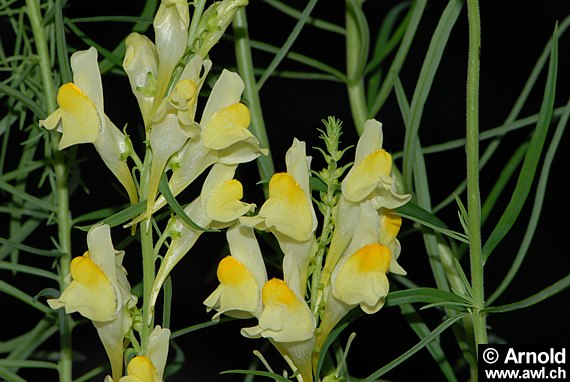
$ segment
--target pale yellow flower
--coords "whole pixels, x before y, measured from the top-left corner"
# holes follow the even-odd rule
[[[139,355],[131,359],[127,367],[127,375],[115,380],[119,382],[162,382],[168,354],[170,333],[170,329],[163,329],[159,326],[156,326],[150,335],[147,350],[144,355]],[[107,376],[104,382],[113,382],[113,378]]]
[[[71,58],[71,66],[73,73],[73,82],[62,85],[58,91],[57,100],[59,108],[45,119],[39,121],[40,125],[49,130],[55,129],[63,133],[59,143],[59,151],[72,145],[84,143],[92,143],[107,166],[117,178],[126,190],[132,204],[136,203],[138,199],[136,187],[126,160],[129,154],[130,146],[128,139],[110,120],[104,113],[103,94],[100,72],[97,61],[97,51],[92,46],[89,50],[75,52]]]
[[[294,342],[307,340],[313,337],[315,328],[315,320],[306,302],[302,299],[282,280],[273,278],[263,286],[262,293],[263,310],[259,318],[259,323],[256,327],[242,329],[242,332],[245,336],[253,338],[258,337],[270,338],[277,342]]]
[[[240,318],[258,317],[262,310],[261,291],[267,280],[267,276],[261,252],[252,228],[237,224],[227,230],[227,239],[231,255],[221,260],[218,266],[217,275],[220,285],[204,302],[209,311],[213,309],[219,311],[213,316],[213,320],[218,320],[221,314],[225,314],[231,317]]]
[[[201,227],[208,228],[224,228],[232,225],[244,214],[254,209],[256,205],[242,202],[243,192],[241,183],[233,178],[238,165],[225,165],[217,162],[211,169],[203,184],[200,196],[190,203],[184,210],[194,223]],[[172,241],[157,273],[150,299],[150,306],[149,313],[153,313],[154,306],[162,285],[173,268],[193,246],[203,231],[194,228],[184,223],[182,219],[175,217],[169,223],[169,229],[171,233]]]
[[[316,243],[314,233],[317,226],[317,220],[312,202],[309,184],[310,166],[310,157],[306,156],[305,143],[294,139],[293,144],[286,154],[286,162],[287,172],[274,174],[269,183],[269,197],[261,207],[257,216],[240,218],[240,221],[244,224],[271,232],[275,235],[284,254],[283,266],[284,278],[287,284],[301,295],[304,295],[306,286],[307,270],[311,256],[314,252]]]
[[[325,288],[325,306],[317,338],[317,348],[320,348],[333,328],[350,310],[359,305],[364,312],[369,314],[377,312],[384,304],[385,298],[389,290],[389,283],[386,275],[389,271],[392,256],[389,248],[379,243],[381,227],[380,218],[370,200],[360,204],[358,217],[354,229],[353,237],[340,258],[334,266],[330,281]]]
[[[355,227],[358,221],[360,205],[365,202],[370,202],[370,208],[377,210],[394,209],[403,205],[411,199],[411,195],[398,193],[396,182],[392,173],[392,158],[382,147],[383,141],[382,124],[372,118],[371,120],[366,121],[364,131],[357,144],[354,165],[343,180],[341,185],[342,193],[337,206],[335,220],[335,228],[328,253],[323,273],[323,279],[326,284],[341,255],[355,234]],[[395,260],[398,256],[393,256],[393,270],[399,269]],[[394,249],[400,244],[393,241]]]
[[[282,280],[274,278],[268,281],[263,287],[262,294],[263,310],[258,319],[258,326],[242,329],[241,334],[252,339],[260,337],[269,338],[291,367],[300,373],[298,380],[308,382],[312,381],[312,367],[311,362],[312,352],[315,342],[315,330],[316,322],[306,302],[291,288]]]
[[[110,360],[114,377],[120,376],[122,371],[123,338],[131,326],[131,318],[128,310],[136,305],[136,297],[130,294],[130,286],[126,277],[126,271],[122,265],[124,252],[115,250],[112,244],[109,225],[96,225],[89,230],[87,238],[88,250],[83,256],[74,258],[70,267],[72,280],[62,293],[59,298],[47,300],[48,303],[54,310],[64,306],[66,313],[77,312],[91,320],[96,328]]]

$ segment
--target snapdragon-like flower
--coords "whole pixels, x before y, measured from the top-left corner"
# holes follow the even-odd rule
[[[224,69],[213,87],[204,109],[199,123],[200,131],[196,137],[187,141],[185,145],[173,159],[173,173],[169,181],[169,186],[173,194],[177,195],[196,179],[205,170],[214,163],[222,163],[230,165],[248,162],[254,160],[261,155],[267,155],[267,150],[259,148],[259,142],[249,130],[250,120],[250,111],[240,100],[245,86],[240,76],[236,73]],[[155,211],[166,203],[164,197],[160,197],[155,204]]]
[[[88,250],[83,256],[74,258],[70,266],[70,275],[72,280],[58,298],[47,300],[48,303],[54,310],[64,306],[66,313],[78,312],[83,316],[93,321],[110,360],[114,378],[120,376],[122,372],[123,340],[132,323],[129,310],[136,305],[136,297],[131,294],[126,271],[122,265],[124,251],[117,251],[113,248],[109,225],[95,225],[89,231],[87,237]]]
[[[207,228],[223,228],[233,225],[241,216],[255,208],[255,204],[242,203],[243,188],[240,182],[233,178],[238,165],[228,165],[217,163],[211,169],[203,184],[200,196],[190,203],[184,210],[193,222],[200,227]],[[174,216],[169,223],[168,229],[171,234],[172,240],[159,269],[151,292],[149,314],[152,314],[156,300],[163,283],[174,267],[194,245],[203,231],[188,225],[180,218]]]
[[[242,329],[242,335],[252,338],[269,338],[291,367],[300,373],[299,381],[309,382],[313,380],[311,360],[312,352],[315,342],[315,330],[316,324],[315,319],[306,302],[300,296],[295,287],[289,287],[285,281],[275,278],[268,281],[262,289],[263,310],[260,316],[258,326]]]
[[[126,161],[131,149],[127,138],[111,121],[104,113],[103,94],[100,71],[97,61],[97,50],[92,47],[87,50],[75,52],[71,58],[71,66],[73,73],[73,82],[62,85],[58,91],[57,100],[59,108],[39,123],[48,130],[56,130],[63,133],[59,145],[59,151],[75,144],[92,143],[106,165],[112,172],[127,191],[131,204],[136,203],[138,199],[136,187]]]
[[[411,199],[411,195],[398,193],[395,179],[392,173],[392,158],[382,147],[383,142],[382,123],[372,119],[366,121],[364,131],[357,144],[354,164],[342,182],[341,187],[342,193],[339,199],[335,219],[335,228],[323,272],[323,282],[328,283],[330,276],[340,257],[355,233],[355,228],[359,215],[359,208],[362,203],[369,201],[372,209],[377,210],[393,209],[402,206]],[[396,269],[395,257],[393,255],[394,263],[394,269]]]
[[[204,302],[209,311],[213,309],[219,311],[213,316],[213,320],[218,320],[221,314],[225,314],[231,317],[240,318],[259,317],[262,309],[261,296],[261,289],[267,281],[267,274],[260,249],[252,228],[237,224],[227,230],[227,239],[231,255],[221,260],[218,266],[217,275],[220,285]]]
[[[127,366],[127,375],[116,380],[119,382],[162,382],[168,354],[169,347],[170,329],[163,329],[159,326],[156,326],[150,335],[147,350],[144,355],[140,355],[132,358]],[[107,376],[104,382],[113,382],[113,378]]]
[[[311,256],[314,252],[316,243],[314,233],[317,226],[317,220],[312,202],[309,184],[310,166],[310,158],[305,155],[305,143],[294,139],[293,144],[286,154],[286,162],[287,172],[274,174],[269,183],[269,197],[261,207],[257,216],[253,217],[245,217],[240,220],[244,224],[269,231],[275,235],[284,254],[283,267],[284,277],[287,284],[300,291],[300,295],[304,295],[306,286],[307,270]]]
[[[350,310],[359,305],[365,313],[370,314],[377,312],[384,305],[384,301],[389,289],[389,283],[386,275],[389,270],[392,256],[388,247],[379,243],[380,231],[380,218],[370,201],[360,204],[358,221],[356,225],[354,235],[350,243],[344,251],[333,272],[330,283],[325,290],[325,309],[323,314],[317,341],[317,347],[320,347],[332,329]]]

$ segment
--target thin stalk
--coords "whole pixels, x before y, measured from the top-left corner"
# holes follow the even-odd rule
[[[140,224],[140,228],[143,274],[143,319],[141,337],[142,352],[146,353],[150,334],[154,325],[154,314],[149,313],[150,305],[150,299],[155,278],[155,256],[153,242],[151,215],[151,218],[143,220]],[[145,158],[141,173],[141,179],[140,196],[142,200],[148,198],[148,189],[152,158],[150,147],[147,147]]]
[[[360,136],[363,131],[365,122],[368,118],[368,114],[363,75],[362,65],[360,61],[363,42],[359,32],[356,10],[347,3],[346,10],[346,57],[347,79],[347,88],[350,107],[356,130]],[[355,1],[359,5],[360,1]]]
[[[58,149],[58,139],[53,139],[52,144],[56,190],[59,249],[63,254],[60,258],[59,265],[59,282],[61,291],[68,285],[65,278],[69,271],[69,267],[71,259],[71,217],[69,206],[68,173],[64,155]],[[38,57],[43,89],[45,108],[49,112],[54,112],[57,106],[55,102],[56,96],[54,81],[52,77],[52,67],[46,38],[42,24],[42,18],[40,10],[40,4],[38,0],[25,0],[31,25]],[[70,315],[62,315],[60,321],[60,358],[58,366],[60,382],[67,382],[72,380],[72,328]]]
[[[251,48],[248,29],[247,17],[245,8],[241,8],[236,14],[233,21],[233,30],[235,38],[235,48],[238,71],[245,83],[244,95],[248,102],[251,114],[251,128],[252,132],[258,139],[261,147],[266,148],[270,151],[269,141],[264,121],[259,95],[256,84]],[[271,155],[271,150],[268,156],[260,156],[257,160],[258,169],[261,179],[269,179],[275,172],[273,161]]]
[[[467,0],[469,31],[469,43],[467,85],[467,118],[466,137],[467,171],[468,222],[470,237],[470,257],[472,290],[474,307],[472,313],[473,327],[476,345],[487,344],[486,315],[480,311],[485,307],[484,292],[484,285],[483,260],[481,240],[481,208],[479,184],[479,123],[478,119],[479,99],[479,81],[481,34],[480,17],[478,0]]]

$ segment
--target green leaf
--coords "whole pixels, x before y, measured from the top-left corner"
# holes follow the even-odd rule
[[[146,200],[138,203],[118,212],[111,216],[102,220],[101,223],[106,224],[112,227],[118,226],[123,224],[142,213],[146,210]],[[88,231],[93,225],[87,226],[77,226],[76,228],[82,231]]]
[[[15,263],[0,261],[0,269],[12,270],[12,271],[24,273],[29,274],[46,278],[56,281],[60,280],[57,275],[51,272],[38,268],[31,266]]]
[[[0,188],[9,193],[16,196],[29,203],[35,206],[44,210],[54,212],[56,211],[56,207],[52,204],[41,199],[24,192],[7,183],[3,181],[0,181]]]
[[[545,300],[558,293],[563,291],[570,286],[570,274],[569,274],[548,287],[529,297],[520,301],[504,305],[484,308],[480,313],[504,313],[529,307]]]
[[[8,239],[0,238],[0,244],[4,245],[24,251],[32,254],[49,257],[59,257],[63,255],[63,253],[59,251],[54,249],[50,250],[39,249],[22,244]]]
[[[539,113],[539,117],[535,131],[532,136],[528,150],[523,163],[515,189],[509,202],[499,221],[489,236],[483,247],[483,253],[484,261],[486,261],[494,249],[509,231],[516,220],[523,206],[530,191],[546,137],[549,128],[554,106],[558,57],[557,31],[556,29],[552,39],[552,44],[549,67],[542,105]]]
[[[312,17],[308,17],[306,23],[315,27],[323,30],[341,35],[345,35],[345,29],[342,27],[324,20]],[[276,9],[287,15],[296,19],[300,19],[302,16],[302,12],[286,4],[281,1],[275,0],[262,0],[266,3]]]
[[[407,119],[404,147],[403,169],[404,183],[404,189],[409,192],[412,188],[412,173],[414,165],[414,156],[418,139],[418,133],[424,107],[444,51],[452,29],[456,22],[463,6],[463,1],[459,0],[451,0],[446,7],[432,36],[426,57],[425,57],[411,102],[409,115]]]
[[[432,229],[456,240],[466,243],[468,243],[468,237],[464,234],[448,229],[444,222],[431,213],[415,204],[409,202],[403,206],[396,209],[395,212],[402,216]]]
[[[393,6],[383,20],[376,39],[372,56],[365,69],[365,73],[367,74],[377,69],[383,61],[386,56],[395,48],[402,38],[407,28],[411,13],[411,9],[404,19],[393,33],[397,21],[400,15],[406,8],[410,7],[411,1],[406,1]]]
[[[0,359],[0,366],[5,367],[33,368],[52,369],[57,370],[58,366],[56,363],[43,361],[29,360],[16,360]]]
[[[37,309],[45,314],[49,314],[53,313],[52,309],[45,305],[37,301],[32,297],[25,293],[19,289],[9,284],[2,280],[0,280],[0,292],[4,293],[13,297]]]
[[[4,367],[0,367],[0,377],[4,377],[6,381],[11,382],[27,382],[26,380],[20,377],[15,373]]]
[[[426,6],[428,0],[415,0],[410,10],[410,18],[405,32],[397,52],[391,65],[389,71],[398,74],[402,67],[409,51],[412,42],[414,38],[419,24]],[[371,116],[375,116],[379,112],[392,90],[393,84],[394,84],[392,76],[388,76],[382,85],[375,97],[369,97],[370,103],[369,108]]]
[[[420,340],[426,338],[430,333],[429,328],[422,319],[411,304],[405,304],[401,305],[401,314],[406,320],[412,329],[418,336]],[[436,361],[442,372],[446,376],[446,380],[452,382],[457,380],[453,369],[449,363],[447,357],[438,341],[431,341],[426,346],[435,362]]]
[[[73,380],[73,382],[84,382],[92,380],[95,377],[109,370],[109,365],[101,365],[89,371],[78,378]]]
[[[486,302],[491,305],[504,291],[510,284],[514,278],[523,262],[527,254],[538,225],[546,192],[546,187],[548,182],[551,166],[570,117],[570,98],[567,103],[565,112],[558,124],[546,154],[539,179],[532,210],[528,225],[516,256],[509,270],[497,288],[492,294]]]
[[[165,198],[170,207],[173,209],[177,217],[190,226],[195,229],[202,232],[220,232],[216,229],[211,229],[202,227],[193,222],[180,205],[172,193],[169,187],[167,178],[166,173],[163,173],[159,184],[159,189]]]
[[[258,93],[263,86],[265,82],[271,75],[284,58],[299,35],[305,24],[306,24],[310,14],[315,6],[318,0],[310,0],[304,10],[301,16],[293,29],[286,40],[277,53],[262,76],[257,82],[256,86]]]
[[[171,338],[172,340],[187,334],[206,328],[227,322],[232,321],[237,319],[229,317],[224,317],[217,321],[209,321],[202,323],[190,326],[186,328],[177,330],[172,333]]]
[[[227,370],[220,373],[221,374],[241,374],[258,376],[262,376],[270,378],[278,382],[290,382],[292,381],[280,375],[273,373],[265,371],[249,370],[242,370],[236,369],[234,370]]]
[[[427,288],[423,287],[421,288],[409,289],[405,290],[390,292],[386,298],[385,307],[398,306],[403,304],[420,303],[434,304],[435,303],[446,303],[465,304],[470,305],[469,301],[466,300],[454,293],[434,288]]]
[[[358,47],[360,48],[358,51],[358,58],[356,61],[357,65],[355,65],[351,73],[347,73],[348,81],[355,81],[362,78],[368,58],[370,34],[367,20],[360,1],[354,0],[346,0],[346,9],[347,17],[353,18],[356,24],[358,31]]]
[[[459,314],[449,318],[441,324],[428,335],[415,345],[403,354],[394,360],[373,373],[364,380],[366,382],[371,382],[377,379],[400,364],[405,361],[421,349],[462,318],[466,316],[466,314]]]
[[[324,342],[322,346],[319,350],[319,357],[317,362],[316,375],[318,377],[320,377],[325,360],[327,354],[330,347],[342,332],[354,321],[365,314],[361,309],[353,309],[341,320],[329,334]]]

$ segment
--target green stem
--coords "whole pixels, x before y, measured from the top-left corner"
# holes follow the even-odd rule
[[[155,278],[155,258],[152,233],[152,216],[148,219],[143,220],[140,224],[140,228],[143,272],[143,317],[141,337],[142,352],[145,353],[147,349],[149,337],[154,325],[154,314],[149,313],[150,305],[150,299]],[[152,154],[149,146],[147,147],[144,164],[141,173],[141,179],[140,196],[142,200],[148,198],[148,189],[151,165],[152,161]]]
[[[248,25],[245,7],[237,11],[233,23],[233,30],[235,38],[235,46],[238,71],[245,83],[245,88],[244,95],[248,102],[251,114],[251,128],[252,132],[258,139],[261,147],[270,149],[268,136],[265,125],[260,100],[256,84],[248,30]],[[257,160],[258,169],[261,179],[267,179],[273,175],[275,171],[271,153],[267,156],[260,156]]]
[[[65,278],[69,273],[69,267],[71,259],[71,216],[69,208],[68,174],[64,155],[57,148],[59,139],[53,139],[52,145],[56,183],[57,214],[59,249],[63,254],[60,258],[59,267],[59,282],[61,291],[67,286]],[[56,95],[52,73],[52,67],[46,38],[42,24],[42,19],[39,0],[25,0],[38,56],[46,109],[49,113],[55,111],[57,106],[55,102]],[[72,323],[69,315],[62,315],[60,322],[60,359],[58,368],[60,381],[72,381]]]
[[[347,78],[347,89],[351,111],[356,129],[359,135],[363,132],[365,122],[368,118],[368,112],[364,85],[363,72],[362,68],[364,67],[360,61],[361,57],[362,44],[363,44],[358,26],[358,21],[354,10],[347,3],[346,14],[346,56]]]
[[[467,0],[469,28],[469,47],[467,81],[467,121],[466,136],[467,170],[468,221],[470,240],[470,252],[471,280],[473,293],[474,307],[472,313],[473,326],[476,345],[487,344],[486,315],[480,311],[485,307],[484,290],[483,258],[481,244],[481,212],[479,182],[479,123],[478,119],[479,99],[479,77],[481,36],[480,17],[478,0]]]

